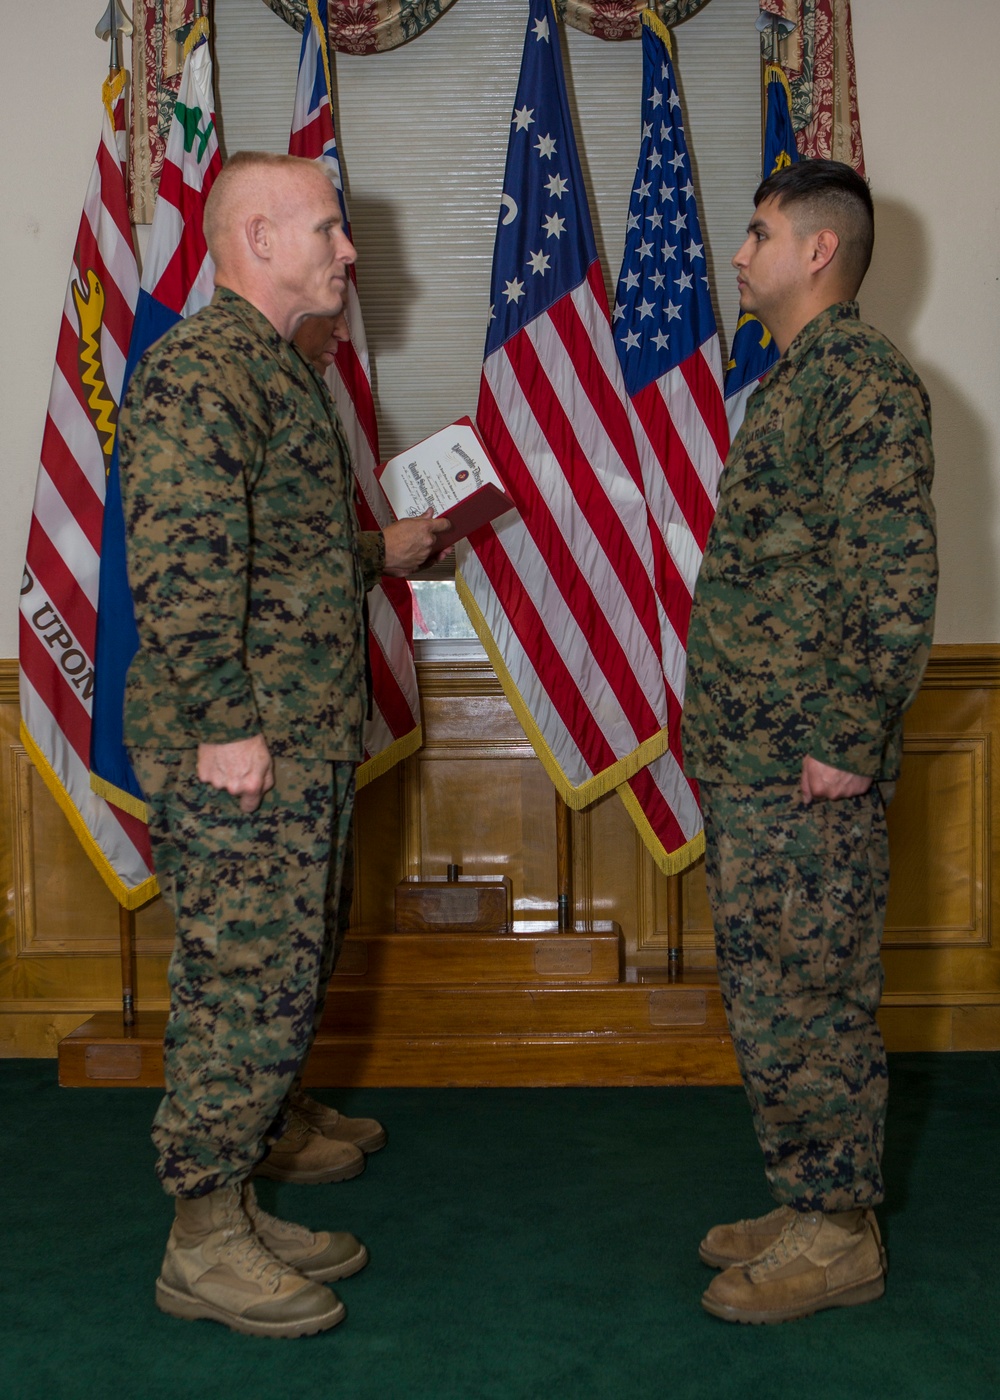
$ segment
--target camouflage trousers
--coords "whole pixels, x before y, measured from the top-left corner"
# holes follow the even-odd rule
[[[888,1085],[885,1052],[875,1017],[882,991],[881,938],[888,881],[888,845],[882,798],[876,785],[862,797],[803,804],[797,786],[701,784],[706,837],[706,867],[722,996],[771,1191],[778,1202],[803,1210],[839,1211],[882,1201],[881,1162]]]
[[[192,1198],[247,1177],[284,1130],[286,1099],[298,1080],[321,1019],[327,987],[349,911],[352,872],[342,881],[345,857],[350,855],[355,765],[351,763],[275,758],[275,784],[254,814],[242,814],[237,799],[196,779],[196,750],[133,749],[131,756],[149,807],[154,866],[163,894],[176,916],[176,938],[169,969],[170,1009],[164,1044],[165,1095],[154,1118],[153,1140],[158,1151],[157,1172],[167,1193]]]

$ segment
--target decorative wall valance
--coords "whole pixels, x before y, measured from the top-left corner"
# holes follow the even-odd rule
[[[796,25],[777,55],[790,80],[793,118],[800,154],[841,159],[864,173],[849,0],[760,0],[761,9]],[[184,41],[193,22],[196,0],[134,0],[132,136],[130,143],[130,194],[132,218],[137,223],[150,223],[168,130],[179,83]],[[335,51],[359,55],[390,50],[420,35],[447,11],[455,0],[328,0],[330,44]],[[606,40],[639,38],[645,0],[554,0],[561,20],[580,30]],[[649,0],[649,8],[670,28],[700,11],[710,0]],[[262,0],[275,14],[301,33],[309,7],[308,0]],[[763,35],[764,57],[771,59],[770,37]]]
[[[864,160],[859,117],[850,0],[760,0],[761,10],[791,21],[796,27],[782,45],[779,59],[789,80],[792,97],[792,115],[800,154],[807,157],[822,157],[841,160],[864,174]],[[766,59],[772,59],[769,34],[762,35],[762,50]]]
[[[415,37],[432,24],[449,8],[454,0],[328,0],[330,46],[336,51],[353,54],[367,54],[391,49]],[[651,0],[647,7],[647,0],[554,0],[559,18],[578,29],[606,40],[633,39],[641,36],[641,12],[648,7],[669,27],[675,25],[701,9],[709,0]],[[263,0],[273,11],[301,33],[309,7],[306,0]]]

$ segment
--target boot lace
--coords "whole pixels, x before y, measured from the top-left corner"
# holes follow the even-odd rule
[[[783,1226],[781,1233],[775,1242],[746,1266],[751,1279],[756,1282],[769,1273],[780,1268],[797,1257],[808,1243],[805,1233],[804,1217],[797,1214]]]
[[[303,1242],[310,1242],[314,1237],[314,1233],[303,1226],[274,1217],[261,1206],[257,1199],[252,1183],[244,1182],[243,1205],[255,1236],[262,1230],[282,1238],[299,1240]]]
[[[251,1218],[244,1206],[240,1194],[235,1194],[221,1228],[222,1240],[218,1255],[232,1266],[236,1272],[274,1293],[278,1288],[282,1279],[290,1270],[271,1254],[255,1235]]]

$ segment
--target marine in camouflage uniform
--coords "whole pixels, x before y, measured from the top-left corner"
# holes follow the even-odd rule
[[[425,562],[447,521],[401,521],[365,538],[356,533],[347,451],[333,402],[321,377],[290,343],[313,316],[337,317],[343,310],[354,253],[332,181],[321,163],[244,151],[222,168],[205,205],[204,235],[215,264],[216,294],[210,307],[170,331],[144,357],[130,386],[118,425],[130,575],[141,642],[127,681],[125,735],[149,803],[154,863],[177,920],[164,1060],[167,1091],[154,1122],[159,1176],[174,1201],[174,1219],[156,1288],[157,1306],[178,1318],[215,1320],[252,1335],[296,1337],[336,1326],[346,1310],[323,1283],[355,1273],[369,1260],[365,1246],[348,1232],[317,1231],[269,1216],[255,1200],[251,1171],[299,1182],[343,1179],[365,1165],[358,1135],[384,1134],[375,1120],[334,1118],[319,1128],[303,1120],[291,1098],[318,1024],[348,895],[343,879],[367,695],[363,632],[363,595],[383,567],[401,575]]]
[[[153,1126],[161,1181],[171,1194],[195,1197],[247,1176],[283,1129],[283,1103],[312,1042],[333,961],[342,865],[367,702],[362,627],[362,598],[383,567],[382,536],[357,533],[351,499],[349,456],[333,403],[324,382],[260,312],[236,293],[220,287],[209,307],[175,327],[143,358],[131,384],[119,425],[130,578],[141,640],[126,691],[125,735],[150,808],[155,867],[177,915],[178,937],[170,968],[171,1010],[165,1041],[166,1095]],[[196,746],[236,740],[263,733],[274,763],[275,784],[253,813],[242,812],[233,797],[197,781]]]
[[[805,162],[762,184],[747,242],[733,261],[741,275],[741,308],[759,313],[783,352],[752,397],[728,457],[691,613],[683,734],[685,769],[699,781],[706,836],[706,867],[722,995],[776,1210],[770,1217],[714,1228],[702,1243],[702,1260],[725,1269],[702,1299],[708,1310],[734,1321],[779,1321],[827,1306],[866,1301],[882,1292],[878,1231],[869,1208],[883,1199],[881,1161],[887,1093],[886,1056],[875,1017],[882,989],[880,949],[888,880],[888,853],[883,797],[899,775],[903,713],[916,695],[930,650],[936,581],[929,399],[917,375],[889,340],[859,320],[857,305],[835,290],[860,285],[871,249],[870,195],[852,171],[833,162]],[[850,252],[849,238],[859,226],[868,233],[865,254]],[[845,187],[855,212],[841,220]]]
[[[773,1194],[781,1203],[832,1212],[882,1200],[880,1164],[886,1095],[886,1062],[875,1015],[881,992],[880,942],[889,872],[881,790],[805,806],[798,778],[806,755],[885,784],[898,778],[903,712],[916,693],[929,654],[936,582],[929,403],[918,377],[889,342],[859,320],[853,303],[831,307],[805,326],[749,402],[747,416],[729,454],[690,622],[684,729],[685,769],[700,781],[722,991]]]

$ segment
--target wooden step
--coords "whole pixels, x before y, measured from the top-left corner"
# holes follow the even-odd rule
[[[674,1034],[521,1037],[456,1036],[447,1038],[383,1036],[368,1045],[357,1037],[320,1036],[312,1050],[305,1078],[308,1084],[341,1087],[524,1087],[696,1085],[704,1086],[740,1083],[730,1035],[683,1032]]]
[[[737,1074],[716,980],[657,984],[477,986],[373,986],[344,979],[331,985],[326,1017],[306,1070],[307,1083],[344,1086],[501,1085],[735,1083]],[[143,1014],[130,1032],[123,1031],[119,1014],[102,1012],[62,1040],[59,1047],[59,1082],[67,1086],[162,1085],[162,1040],[166,1015]]]
[[[545,924],[541,934],[521,932],[499,935],[452,932],[350,932],[345,940],[334,975],[334,985],[363,982],[376,985],[437,986],[469,986],[525,984],[617,984],[622,976],[621,936],[616,925],[605,923],[562,933]]]
[[[322,1030],[334,1036],[377,1039],[389,1035],[522,1037],[583,1035],[587,1037],[657,1033],[668,1034],[696,1029],[704,1033],[724,1034],[726,1026],[717,985],[666,984],[659,986],[617,984],[612,986],[560,987],[539,984],[516,987],[383,987],[352,986],[345,982],[331,983]]]

